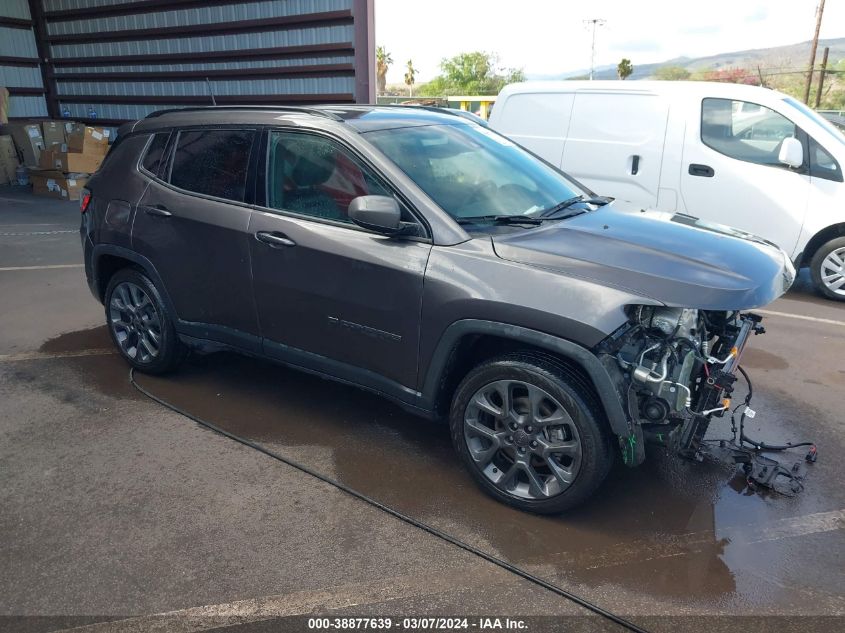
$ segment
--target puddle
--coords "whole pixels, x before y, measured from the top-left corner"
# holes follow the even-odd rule
[[[327,474],[377,500],[482,547],[508,561],[575,584],[616,587],[637,594],[700,607],[780,604],[795,581],[777,560],[753,556],[754,548],[732,543],[725,530],[746,529],[778,519],[845,507],[840,490],[829,499],[827,482],[840,480],[835,462],[814,465],[807,492],[795,498],[756,494],[732,468],[680,461],[655,448],[645,464],[634,470],[617,464],[593,500],[565,516],[541,517],[513,510],[489,498],[476,487],[453,453],[447,425],[417,418],[375,395],[259,360],[223,353],[189,360],[177,373],[166,377],[136,375],[139,382],[156,395],[227,430],[307,463],[330,463]],[[807,429],[806,421],[822,413],[773,389],[759,389],[754,408],[770,413],[748,421],[747,433],[778,443],[794,437],[793,423]],[[126,365],[116,356],[83,359],[87,377],[106,393],[126,394]],[[104,346],[99,329],[66,335],[44,345],[58,350],[74,344]],[[830,596],[838,596],[837,580],[797,566],[801,582]],[[778,541],[778,551],[790,561],[801,557],[804,539],[788,538]],[[724,436],[730,428],[728,419],[713,424],[710,435]],[[737,581],[751,568],[766,581]],[[757,351],[755,362],[771,363],[773,355]]]

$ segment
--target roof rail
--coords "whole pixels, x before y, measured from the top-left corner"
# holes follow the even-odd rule
[[[144,119],[156,118],[168,114],[176,112],[214,111],[233,110],[254,110],[273,111],[296,112],[324,117],[337,121],[344,121],[341,117],[330,111],[317,108],[303,106],[265,105],[246,105],[189,106],[184,108],[174,108],[157,110],[147,115]]]

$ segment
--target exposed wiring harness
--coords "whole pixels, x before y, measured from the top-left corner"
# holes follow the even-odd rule
[[[743,402],[736,406],[731,413],[732,430],[737,437],[737,426],[735,418],[737,410],[743,408],[739,421],[738,429],[739,445],[749,444],[753,449],[760,451],[784,451],[793,448],[806,446],[810,447],[810,451],[807,457],[807,461],[815,461],[816,454],[816,445],[812,442],[789,442],[783,445],[775,445],[757,441],[744,434],[744,422],[747,417],[754,417],[753,412],[750,408],[750,403],[753,396],[753,388],[751,380],[749,376],[742,366],[737,366],[738,370],[743,377],[747,385],[748,392]]]

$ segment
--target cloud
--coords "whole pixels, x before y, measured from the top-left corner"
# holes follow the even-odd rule
[[[698,25],[687,27],[680,29],[680,33],[688,35],[713,35],[722,32],[722,26],[713,24],[715,25]]]
[[[744,18],[744,22],[749,23],[754,23],[763,21],[767,19],[769,15],[768,9],[765,7],[758,7],[755,11],[748,15]]]
[[[662,45],[659,41],[653,40],[627,40],[629,41],[613,42],[610,46],[610,50],[638,53],[651,53],[660,52],[662,49]]]

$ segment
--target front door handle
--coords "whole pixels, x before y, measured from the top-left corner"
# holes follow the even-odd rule
[[[296,246],[296,243],[283,234],[276,232],[262,232],[264,231],[255,233],[256,239],[273,247],[283,246],[288,247]]]
[[[150,206],[143,206],[144,210],[146,214],[162,217],[169,217],[173,214],[163,205],[157,204]]]
[[[715,173],[712,167],[702,164],[690,164],[688,169],[688,173],[693,176],[706,177],[713,177]]]

